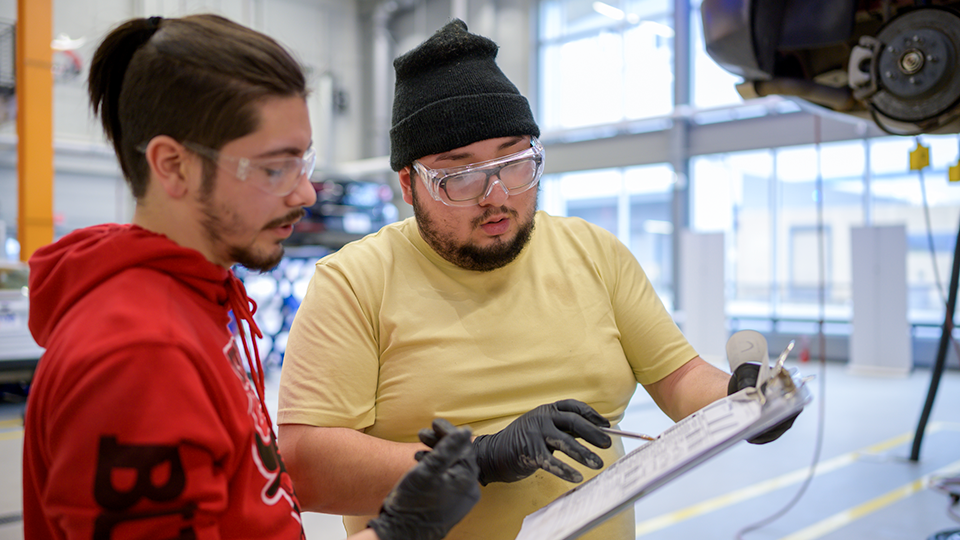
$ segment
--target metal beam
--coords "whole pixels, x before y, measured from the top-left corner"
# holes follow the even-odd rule
[[[566,142],[562,138],[566,135],[546,134],[542,139],[547,155],[545,174],[549,174],[608,168],[665,163],[677,160],[675,142],[670,140],[677,135],[670,126],[681,118],[665,118],[662,122],[666,128],[642,133],[634,133],[612,132],[610,136]],[[814,113],[806,111],[785,114],[775,113],[761,117],[705,124],[688,121],[685,132],[687,158],[703,155],[810,144],[814,141]],[[836,142],[888,136],[876,126],[853,117],[845,118],[829,114],[821,117],[822,142]]]
[[[53,153],[52,108],[53,77],[52,72],[52,0],[18,0],[18,15],[16,37],[16,85],[18,149],[18,234],[21,260],[26,261],[39,248],[53,241],[53,182],[54,176]]]
[[[677,116],[669,133],[669,158],[677,180],[674,184],[671,211],[671,220],[674,232],[671,236],[672,249],[671,280],[673,291],[673,306],[677,309],[689,312],[693,310],[694,299],[689,299],[681,283],[681,269],[687,262],[682,259],[681,239],[684,231],[690,228],[689,208],[690,204],[689,170],[690,166],[690,118]],[[673,4],[674,50],[674,110],[689,110],[691,86],[690,0],[675,0]]]

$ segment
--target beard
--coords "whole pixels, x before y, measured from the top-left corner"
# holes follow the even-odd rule
[[[283,258],[284,250],[282,245],[278,240],[277,245],[279,249],[266,252],[256,247],[255,241],[247,245],[230,244],[225,238],[241,232],[243,228],[240,217],[228,210],[217,212],[212,203],[208,199],[203,206],[203,213],[204,217],[201,223],[205,235],[213,246],[220,246],[225,252],[227,259],[233,263],[239,264],[251,270],[263,273],[275,268]],[[298,221],[305,213],[305,209],[299,208],[282,217],[271,221],[263,227],[261,231]]]
[[[282,243],[278,240],[277,245],[278,249],[271,253],[259,253],[252,245],[245,247],[233,245],[228,246],[228,256],[238,264],[248,269],[262,273],[269,271],[276,267],[283,258],[285,251]],[[262,229],[269,229],[280,226],[284,224],[299,220],[303,214],[303,210],[301,209],[296,212],[277,220],[271,222]]]
[[[518,223],[519,228],[516,235],[512,240],[506,241],[496,238],[493,244],[485,247],[459,241],[452,235],[442,230],[441,226],[436,223],[418,201],[415,188],[413,188],[413,208],[418,227],[426,243],[444,259],[463,269],[484,272],[490,271],[504,267],[516,259],[529,242],[535,226],[535,207],[521,218],[518,212],[503,206],[499,208],[488,208],[486,212],[472,221],[471,226],[475,230],[490,216],[498,214],[507,214]]]

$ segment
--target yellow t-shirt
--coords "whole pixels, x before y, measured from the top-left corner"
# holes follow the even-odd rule
[[[632,253],[609,232],[578,218],[558,218],[538,211],[531,241],[514,262],[491,272],[466,271],[441,258],[422,239],[413,218],[388,226],[320,260],[290,332],[281,375],[278,422],[357,429],[381,439],[416,443],[417,432],[439,416],[457,425],[469,425],[476,434],[494,433],[536,406],[569,398],[584,401],[613,423],[619,421],[638,384],[658,381],[697,355],[669,316]],[[513,483],[493,483],[483,488],[480,502],[447,538],[457,540],[513,540],[524,517],[575,486],[541,470],[529,478]],[[585,538],[634,538],[633,513],[627,510]],[[597,451],[607,466],[624,454],[617,438],[612,449]],[[362,529],[373,516],[344,518],[348,535]],[[597,473],[566,459],[589,478]]]

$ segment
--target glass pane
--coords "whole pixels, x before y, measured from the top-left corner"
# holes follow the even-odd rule
[[[673,37],[672,20],[665,14],[658,17],[643,20],[635,27],[628,29],[624,36],[625,47],[624,74],[625,100],[623,106],[623,115],[628,119],[635,119],[669,115],[673,106],[674,79],[673,74]]]
[[[641,265],[658,294],[667,306],[672,306],[673,292],[672,274],[673,270],[672,259],[672,200],[675,178],[672,168],[667,165],[649,165],[651,166],[633,167],[624,170],[624,189],[629,199],[629,229],[626,243]]]
[[[608,0],[604,2],[595,2],[591,0],[550,0],[541,2],[540,13],[540,34],[541,40],[549,40],[560,39],[573,34],[587,32],[594,33],[601,30],[615,27],[624,17],[620,0]],[[621,20],[608,16],[603,13],[616,15],[619,11]],[[603,4],[599,11],[594,8],[594,4]]]
[[[777,177],[779,181],[789,183],[800,183],[809,184],[802,188],[803,192],[808,195],[808,199],[812,201],[815,194],[812,187],[812,181],[817,177],[817,156],[815,147],[810,145],[799,147],[785,148],[778,151],[777,156]],[[791,196],[796,195],[798,193],[791,193]]]
[[[919,141],[930,149],[930,166],[921,171],[911,171],[909,167],[909,153],[917,147],[916,139],[889,137],[872,141],[870,149],[871,175],[870,199],[873,222],[878,225],[905,225],[907,230],[907,269],[909,318],[912,323],[942,324],[946,296],[960,217],[960,186],[947,180],[948,167],[958,165],[958,137],[954,135],[940,136],[922,136]]]
[[[565,203],[566,209],[566,215],[580,217],[605,229],[614,234],[618,234],[618,203],[617,199],[621,191],[621,171],[614,169],[587,171],[562,175],[560,181],[560,194]]]
[[[771,186],[773,182],[773,152],[763,151],[729,154],[726,159],[727,167],[732,171],[735,179],[734,187],[734,202],[732,208],[732,237],[728,243],[729,300],[742,312],[754,315],[769,312],[773,279],[773,244],[774,217],[771,211]]]
[[[866,154],[862,141],[822,145],[819,154],[815,145],[704,156],[693,159],[691,166],[691,218],[695,231],[725,233],[727,249],[726,269],[728,312],[732,317],[755,318],[772,317],[788,323],[819,320],[819,288],[821,281],[821,237],[819,233],[816,185],[818,170],[824,171],[823,254],[824,287],[827,320],[848,321],[851,313],[850,229],[863,223],[862,173],[865,168]]]
[[[727,71],[721,67],[710,57],[705,48],[701,15],[698,7],[690,16],[692,47],[691,52],[692,74],[692,85],[691,94],[692,104],[698,108],[709,108],[740,104],[744,102],[735,89],[735,85],[741,82],[741,78]]]
[[[861,181],[865,170],[865,149],[862,140],[844,142],[821,144],[821,170],[824,178],[831,179],[843,179],[856,178]]]
[[[871,141],[870,160],[871,173],[875,179],[889,173],[905,173],[909,167],[909,151],[917,145],[913,140],[903,137],[887,137]]]
[[[691,205],[691,229],[700,232],[727,232],[732,230],[733,220],[734,189],[738,183],[737,172],[730,169],[723,154],[693,158],[691,165],[690,193]]]
[[[641,264],[665,305],[670,309],[673,296],[672,271],[672,203],[675,175],[668,165],[659,164],[621,169],[606,169],[564,174],[547,175],[541,181],[540,208],[551,214],[580,217],[613,233],[628,247]]]
[[[598,36],[572,41],[560,45],[545,58],[548,63],[544,66],[545,84],[543,94],[547,127],[557,129],[570,128],[621,121],[623,114],[623,52],[621,35],[604,32]]]
[[[611,0],[604,2],[581,0],[553,0],[541,3],[540,66],[540,96],[542,127],[546,130],[566,129],[619,122],[625,120],[669,115],[673,103],[673,33],[670,9],[672,3],[667,0]]]
[[[766,317],[771,314],[772,290],[775,276],[773,234],[775,222],[772,211],[773,155],[771,151],[761,150],[695,158],[692,164],[694,208],[693,214],[694,230],[701,232],[724,232],[726,247],[727,312],[734,317]]]
[[[777,190],[777,224],[775,242],[777,249],[775,264],[777,285],[775,311],[780,318],[787,320],[818,320],[820,316],[819,303],[819,286],[824,285],[825,317],[828,321],[849,321],[852,312],[851,285],[851,228],[863,225],[862,173],[865,168],[866,154],[861,141],[821,145],[819,154],[814,144],[776,150]],[[818,200],[817,181],[818,171],[823,175],[823,233],[821,237],[818,225]]]

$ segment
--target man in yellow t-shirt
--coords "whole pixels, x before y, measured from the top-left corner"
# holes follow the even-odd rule
[[[455,19],[418,47],[394,61],[397,74],[391,156],[406,202],[413,205],[415,217],[388,226],[319,261],[289,336],[280,384],[279,443],[304,509],[343,515],[348,534],[364,528],[393,484],[415,463],[419,428],[438,416],[474,431],[482,499],[447,538],[495,540],[515,539],[523,518],[623,455],[623,446],[598,429],[620,420],[639,382],[668,416],[677,421],[743,385],[735,378],[701,360],[666,312],[636,259],[611,233],[579,219],[555,217],[535,210],[544,157],[528,102],[496,66],[496,43],[468,32],[465,24]],[[634,538],[633,511],[625,511],[584,537],[606,540]]]

